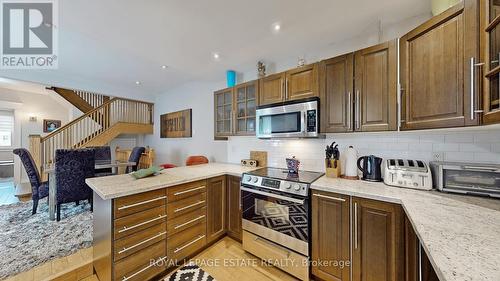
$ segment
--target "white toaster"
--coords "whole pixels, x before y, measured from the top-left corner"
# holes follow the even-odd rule
[[[426,190],[430,190],[433,188],[431,170],[426,162],[419,160],[391,159],[384,160],[385,172],[384,183],[388,185],[407,188]]]

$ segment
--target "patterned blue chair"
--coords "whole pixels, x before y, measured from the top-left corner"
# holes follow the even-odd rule
[[[88,147],[89,149],[93,149],[95,154],[95,160],[96,162],[101,161],[111,161],[111,148],[108,146],[96,146],[94,147]],[[113,175],[112,168],[105,168],[101,169],[95,169],[95,177],[99,177]]]
[[[57,185],[56,199],[57,221],[60,221],[61,213],[61,204],[76,202],[83,200],[88,200],[91,205],[91,211],[92,209],[92,191],[85,182],[86,178],[94,177],[95,159],[95,154],[93,149],[57,149],[55,157],[55,173]]]
[[[38,169],[30,153],[27,149],[21,148],[13,149],[13,153],[19,156],[22,163],[27,173],[32,189],[32,193],[33,207],[32,214],[36,214],[39,200],[48,196],[49,191],[49,187],[48,182],[42,182],[40,176]]]
[[[126,173],[131,173],[129,172],[137,171],[138,164],[142,154],[145,152],[145,148],[143,147],[134,147],[129,157],[128,161],[131,162],[135,162],[136,164],[135,166],[127,167],[127,169]]]

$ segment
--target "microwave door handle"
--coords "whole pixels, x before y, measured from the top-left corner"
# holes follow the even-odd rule
[[[471,166],[465,165],[461,167],[465,170],[474,171],[491,172],[496,172],[500,170],[500,169],[494,167],[476,166]]]
[[[277,199],[284,200],[295,203],[300,204],[304,204],[304,200],[297,199],[289,197],[271,193],[266,192],[258,190],[247,188],[243,186],[240,186],[241,191],[245,191],[251,193],[257,194],[270,197]]]
[[[306,111],[304,111],[302,117],[302,134],[305,136],[307,134],[306,123],[307,115]]]

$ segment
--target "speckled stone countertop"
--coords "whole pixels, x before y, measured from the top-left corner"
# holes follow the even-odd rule
[[[407,189],[388,186],[382,183],[375,183],[323,177],[313,183],[312,189],[401,204],[404,209],[441,281],[500,281],[500,200],[446,194],[435,191],[424,191]]]
[[[180,167],[162,170],[160,175],[144,178],[138,180],[127,174],[86,179],[86,182],[94,192],[98,194],[102,199],[106,200],[144,192],[167,187],[223,175],[229,175],[240,176],[245,172],[256,169],[254,168],[244,167],[240,165],[232,164],[211,163],[201,165]]]

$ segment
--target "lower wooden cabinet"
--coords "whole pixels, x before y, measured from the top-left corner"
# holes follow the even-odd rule
[[[325,280],[346,281],[350,280],[350,239],[349,235],[350,231],[350,200],[349,196],[314,191],[312,194],[312,211],[311,215],[312,235],[312,272],[315,276]]]
[[[223,176],[212,178],[207,180],[207,244],[215,241],[225,234],[226,230],[225,222],[226,210],[226,198],[225,200],[226,192],[226,178],[227,177]]]
[[[227,214],[226,220],[227,224],[227,234],[232,238],[241,241],[242,239],[242,215],[240,201],[240,183],[241,177],[229,176],[227,178],[226,200]]]

